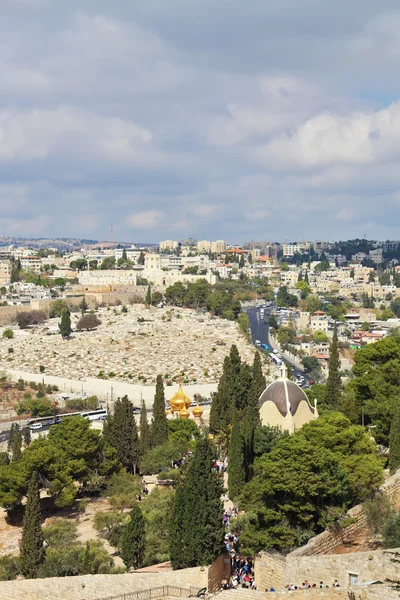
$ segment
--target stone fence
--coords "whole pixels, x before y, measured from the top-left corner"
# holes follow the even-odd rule
[[[200,589],[208,586],[208,569],[206,568],[202,571],[199,567],[161,573],[137,573],[118,575],[88,575],[72,577],[40,579],[32,580],[20,580],[0,582],[0,600],[53,600],[59,598],[66,600],[96,600],[121,596],[162,586],[171,586]]]

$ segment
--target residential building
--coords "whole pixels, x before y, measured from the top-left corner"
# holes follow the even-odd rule
[[[382,264],[383,260],[383,252],[382,248],[377,248],[377,249],[369,251],[369,259],[378,265]]]
[[[226,242],[222,240],[218,240],[216,241],[211,242],[211,248],[210,248],[212,253],[220,254],[226,251]]]
[[[10,283],[11,277],[11,264],[9,260],[0,260],[0,285],[2,285]]]
[[[22,269],[25,271],[33,271],[38,274],[40,274],[41,270],[42,264],[41,258],[37,256],[23,256],[18,260],[20,260]]]
[[[174,251],[175,250],[179,247],[179,241],[166,240],[165,241],[161,241],[159,244],[159,248],[160,252]]]
[[[135,246],[130,247],[132,248],[119,248],[114,250],[116,261],[121,260],[125,249],[127,259],[131,261],[133,264],[137,264],[137,263],[142,251]]]

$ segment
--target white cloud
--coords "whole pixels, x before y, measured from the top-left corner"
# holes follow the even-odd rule
[[[135,229],[153,229],[161,224],[165,217],[165,213],[161,211],[157,210],[148,210],[133,214],[128,217],[128,225]]]

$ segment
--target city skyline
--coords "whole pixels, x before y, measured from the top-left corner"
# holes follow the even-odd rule
[[[7,0],[0,6],[2,73],[0,109],[0,231],[7,236],[109,238],[110,222],[114,223],[114,239],[145,240],[180,239],[190,234],[198,239],[254,240],[341,239],[398,239],[396,218],[400,201],[398,141],[400,137],[400,89],[394,75],[400,66],[399,10],[394,0],[384,0],[379,6],[371,0],[324,4],[314,1],[299,4],[292,0],[275,5],[256,0],[250,7],[236,0],[220,3],[146,0],[133,3],[86,0],[57,6],[47,0]]]

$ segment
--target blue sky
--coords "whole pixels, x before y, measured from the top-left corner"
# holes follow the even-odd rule
[[[341,239],[360,237],[399,239],[400,169],[400,8],[395,0],[361,0],[326,2],[319,0],[250,0],[189,0],[68,0],[1,0],[0,11],[0,234],[20,236],[77,236],[107,240],[113,222],[115,238],[126,241],[180,239],[190,235],[202,239],[223,239],[239,243],[246,240]]]

